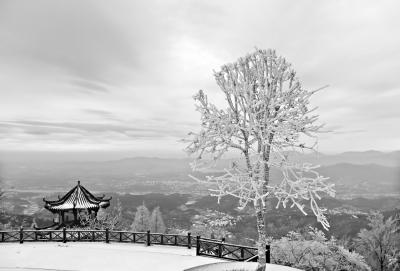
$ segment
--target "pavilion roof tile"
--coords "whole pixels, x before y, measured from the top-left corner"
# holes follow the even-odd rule
[[[107,208],[110,204],[111,197],[108,199],[103,199],[104,195],[101,197],[96,197],[90,193],[87,189],[80,185],[80,181],[78,181],[78,185],[76,186],[60,199],[55,201],[48,201],[43,199],[46,203],[45,208],[53,212],[62,210],[85,209],[92,209]]]

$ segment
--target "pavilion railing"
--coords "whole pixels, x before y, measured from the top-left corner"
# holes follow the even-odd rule
[[[103,242],[138,243],[142,243],[148,246],[152,244],[162,245],[179,246],[190,248],[196,246],[196,256],[205,256],[219,258],[232,261],[258,261],[258,249],[254,247],[243,246],[226,243],[224,238],[220,240],[203,238],[199,236],[193,237],[190,232],[186,235],[168,234],[145,232],[113,231],[107,230],[88,230],[68,229],[64,228],[61,230],[24,230],[21,226],[20,230],[8,231],[0,231],[0,243],[9,242],[18,242],[22,244],[24,242],[65,242]],[[266,248],[267,263],[270,263],[270,247],[268,244]]]

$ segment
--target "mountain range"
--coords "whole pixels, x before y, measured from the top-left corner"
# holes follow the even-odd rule
[[[216,166],[201,172],[193,172],[190,165],[194,158],[177,159],[173,158],[167,159],[143,157],[135,157],[112,161],[96,162],[64,162],[30,165],[11,163],[1,165],[2,174],[21,189],[39,188],[50,184],[54,187],[68,187],[77,180],[92,180],[91,183],[102,186],[97,188],[107,191],[113,187],[112,180],[116,180],[128,187],[131,179],[137,182],[175,180],[182,182],[193,181],[188,174],[204,179],[206,175],[222,175],[225,168],[229,168],[230,162],[235,162],[241,166],[245,165],[244,159],[221,159]],[[319,154],[318,157],[314,155],[297,153],[288,157],[290,162],[299,163],[308,163],[322,165],[315,170],[322,175],[330,178],[328,182],[335,184],[335,189],[342,194],[354,193],[359,194],[400,194],[400,151],[386,153],[375,151],[366,152],[347,152],[335,155],[329,155]],[[272,167],[270,178],[273,185],[282,179],[282,172]],[[153,192],[161,191],[150,187]]]
[[[309,163],[315,165],[329,166],[337,164],[342,164],[367,165],[370,167],[376,167],[380,172],[386,167],[400,167],[400,151],[385,153],[377,151],[367,151],[365,152],[349,152],[333,155],[327,155],[319,153],[318,156],[310,154],[295,153],[289,156],[289,161],[295,163]],[[75,163],[64,164],[71,166],[76,166],[80,168],[84,167],[88,170],[109,170],[117,172],[121,170],[135,172],[184,172],[191,171],[189,163],[193,161],[193,158],[176,159],[174,158],[165,159],[161,158],[137,157],[132,158],[127,158],[113,161],[97,162]],[[219,171],[229,167],[230,162],[235,162],[241,166],[245,166],[245,162],[243,158],[233,158],[231,159],[221,159],[215,167],[211,167],[208,171]],[[274,161],[279,161],[278,155],[271,154],[277,157]],[[250,160],[254,161],[254,157]]]

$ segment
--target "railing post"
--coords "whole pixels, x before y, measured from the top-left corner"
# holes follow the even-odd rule
[[[150,230],[148,230],[147,233],[147,246],[150,246]]]
[[[122,232],[120,232],[120,242],[122,242]]]
[[[106,243],[109,243],[109,230],[107,227],[105,233],[106,237],[105,235],[106,239]]]
[[[161,241],[161,245],[165,244],[164,243],[164,234],[159,235],[162,237],[160,237]]]
[[[80,230],[77,231],[78,235],[78,240],[79,242],[81,237],[80,232],[81,234]]]
[[[49,240],[52,241],[52,231],[50,229],[49,234]]]
[[[95,233],[93,229],[92,234],[92,242],[96,241],[95,240]]]
[[[35,237],[35,241],[37,241],[37,231],[36,229],[34,233]]]
[[[196,256],[199,256],[200,252],[200,236],[197,236],[196,239]]]
[[[246,260],[244,258],[244,249],[245,248],[241,247],[241,261],[242,261]]]
[[[23,228],[21,225],[20,230],[20,244],[24,243],[23,242]]]
[[[188,249],[191,249],[191,232],[188,232]]]
[[[133,231],[133,243],[137,242],[136,241],[136,235]]]
[[[4,242],[4,232],[2,232],[2,242]]]
[[[266,263],[270,263],[270,245],[266,245]]]
[[[174,238],[174,245],[177,246],[177,235],[175,235]]]
[[[226,242],[225,241],[225,238],[223,238],[222,237],[221,242],[218,246],[218,257],[221,258],[222,258],[222,243]]]
[[[63,243],[66,243],[67,240],[66,235],[66,227],[63,227]]]

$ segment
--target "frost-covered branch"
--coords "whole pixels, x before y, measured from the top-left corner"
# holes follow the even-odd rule
[[[316,109],[308,110],[309,98],[315,93],[325,87],[312,91],[304,90],[290,65],[283,57],[278,57],[273,50],[257,50],[253,53],[239,59],[234,63],[222,66],[219,72],[213,72],[217,83],[226,96],[229,107],[224,110],[219,109],[208,101],[207,97],[201,89],[193,98],[200,103],[195,108],[201,114],[202,130],[197,133],[188,133],[194,137],[190,140],[181,140],[190,144],[184,149],[188,155],[197,154],[195,161],[191,165],[193,170],[215,166],[220,158],[231,148],[239,149],[246,159],[247,168],[241,169],[234,167],[229,169],[225,175],[218,177],[210,176],[203,182],[214,183],[217,188],[211,190],[215,196],[231,195],[240,199],[240,207],[244,208],[248,202],[261,203],[264,207],[267,196],[272,192],[279,200],[278,207],[281,202],[285,208],[286,203],[290,201],[304,213],[304,205],[299,203],[299,199],[309,200],[311,208],[319,221],[327,229],[329,225],[323,213],[324,209],[319,208],[315,199],[320,199],[319,192],[324,192],[334,197],[333,185],[328,185],[323,182],[328,179],[319,175],[310,164],[298,164],[290,163],[288,157],[288,151],[308,150],[316,153],[317,141],[309,146],[299,140],[301,134],[312,137],[321,132],[324,125],[315,125],[318,115],[309,115]],[[273,186],[269,185],[269,176],[265,176],[265,171],[273,167],[282,171],[284,178],[279,185]],[[270,158],[271,152],[280,157],[280,163],[272,162]],[[252,164],[248,163],[251,156],[256,158]],[[210,155],[212,159],[203,159]]]
[[[239,150],[245,161],[245,168],[239,168],[237,164],[232,164],[225,174],[217,177],[209,176],[204,181],[190,176],[198,181],[214,184],[211,190],[213,196],[217,196],[219,201],[222,196],[230,195],[239,199],[240,207],[244,208],[248,203],[253,203],[256,212],[259,237],[259,259],[265,259],[265,226],[266,202],[269,195],[274,194],[279,200],[277,208],[281,203],[285,208],[289,201],[304,213],[304,206],[300,201],[309,200],[311,209],[324,228],[328,230],[329,224],[323,213],[324,209],[318,206],[316,199],[320,199],[320,191],[334,197],[333,185],[324,183],[328,179],[318,174],[310,164],[301,164],[291,163],[289,158],[290,152],[307,150],[317,154],[317,140],[310,146],[300,140],[301,135],[316,138],[316,134],[326,132],[321,129],[325,126],[316,124],[319,115],[311,115],[316,108],[309,109],[309,97],[325,87],[312,91],[304,90],[295,72],[284,58],[278,57],[273,50],[257,50],[253,53],[238,59],[236,62],[222,66],[220,71],[214,73],[216,81],[226,97],[228,107],[222,110],[210,102],[202,90],[192,97],[198,102],[196,109],[200,114],[202,129],[197,133],[190,132],[191,139],[180,140],[188,144],[184,150],[188,155],[197,154],[191,166],[193,170],[214,167],[228,150],[233,148]],[[283,174],[283,181],[277,185],[271,185],[269,176],[271,168],[278,168]],[[271,155],[278,157],[278,159],[271,159]]]

